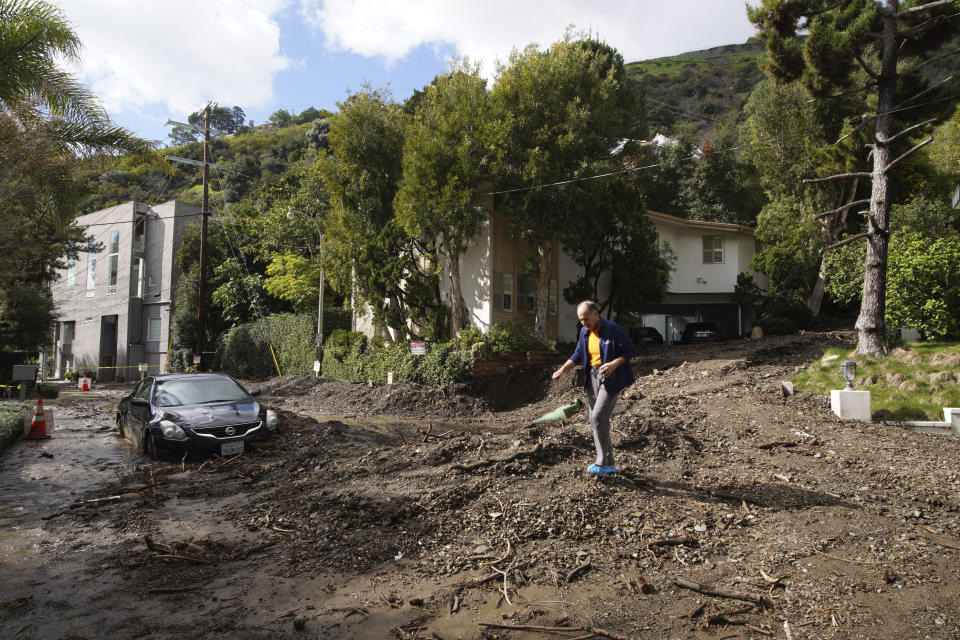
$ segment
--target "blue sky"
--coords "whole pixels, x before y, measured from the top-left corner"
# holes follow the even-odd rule
[[[310,106],[335,110],[337,103],[366,82],[375,87],[389,86],[399,102],[449,68],[451,57],[466,57],[479,63],[485,76],[494,81],[496,60],[506,60],[512,48],[535,43],[543,47],[563,37],[566,28],[591,32],[619,49],[627,62],[744,41],[753,34],[742,0],[550,0],[485,0],[481,2],[438,0],[54,0],[74,26],[84,44],[82,65],[75,70],[104,104],[114,121],[149,139],[167,141],[166,119],[182,120],[209,101],[243,108],[249,119],[263,123],[277,108],[297,113]]]

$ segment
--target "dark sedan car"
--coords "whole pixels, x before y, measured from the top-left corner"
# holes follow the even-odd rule
[[[243,452],[251,441],[265,439],[275,430],[277,422],[275,413],[262,407],[252,396],[260,394],[257,388],[248,391],[229,375],[213,373],[184,373],[149,377],[138,383],[133,392],[119,401],[116,417],[118,432],[154,459],[167,451],[190,451],[198,454],[235,455]]]
[[[662,336],[656,328],[643,326],[641,327],[632,327],[628,329],[628,334],[631,340],[638,346],[646,344],[663,344],[664,341]]]
[[[710,322],[694,322],[686,325],[681,337],[681,343],[707,342],[720,340],[721,336],[720,332],[717,326]]]

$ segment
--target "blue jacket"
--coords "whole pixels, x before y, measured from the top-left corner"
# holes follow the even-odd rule
[[[630,359],[634,356],[635,346],[623,328],[614,322],[600,318],[601,325],[598,331],[600,342],[601,362],[606,363],[622,356],[627,362],[615,370],[612,376],[606,378],[602,384],[610,394],[614,394],[633,383],[635,378],[630,365]],[[568,359],[584,368],[584,386],[589,390],[590,365],[589,361],[588,344],[589,330],[582,326],[574,354]]]

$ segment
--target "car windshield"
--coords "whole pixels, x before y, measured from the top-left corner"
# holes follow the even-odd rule
[[[212,377],[200,377],[157,381],[154,393],[156,406],[167,407],[218,402],[250,400],[249,394],[230,378]]]

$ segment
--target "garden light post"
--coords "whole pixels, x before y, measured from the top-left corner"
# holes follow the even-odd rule
[[[841,375],[846,384],[845,390],[853,391],[854,389],[853,382],[856,376],[856,370],[857,366],[855,361],[851,360],[845,360],[840,364]]]

